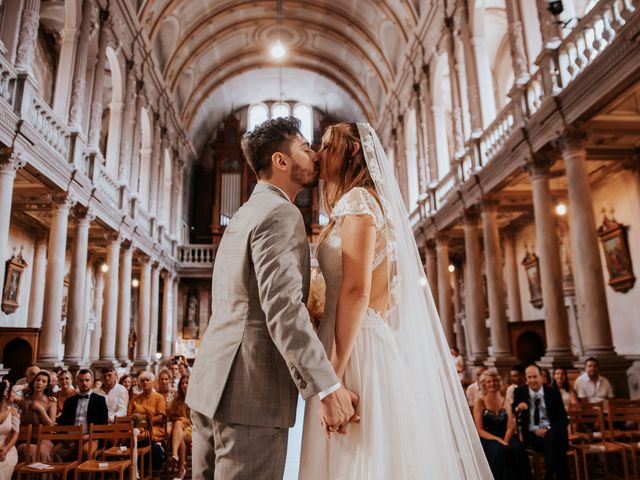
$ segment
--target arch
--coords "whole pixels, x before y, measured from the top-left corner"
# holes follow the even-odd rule
[[[154,49],[161,71],[164,71],[168,60],[170,59],[169,52],[174,52],[180,33],[180,26],[178,20],[173,16],[162,19],[160,30],[154,40]]]
[[[151,170],[152,135],[152,122],[149,113],[145,107],[142,107],[140,114],[141,124],[141,137],[140,160],[140,173],[138,182],[138,194],[141,205],[148,209],[149,205],[150,174]]]
[[[526,330],[519,335],[516,340],[515,350],[516,356],[523,365],[531,364],[539,360],[544,355],[545,347],[544,339],[536,332],[532,330]]]
[[[269,119],[269,109],[266,104],[262,103],[258,103],[250,106],[248,110],[247,131],[252,131],[256,126]]]
[[[393,66],[393,73],[395,74],[398,70],[400,62],[403,60],[402,51],[403,44],[402,39],[391,21],[384,21],[380,27],[379,34],[381,39],[385,39],[382,42],[382,48],[386,57],[391,59],[394,61]]]
[[[106,147],[105,158],[107,170],[116,177],[118,169],[121,131],[124,89],[124,84],[125,78],[123,74],[125,70],[123,63],[112,47],[108,46],[106,50],[106,55],[111,75],[111,100],[109,104],[110,116],[109,121],[108,138]]]
[[[450,170],[450,160],[453,149],[452,101],[451,96],[451,86],[449,76],[449,61],[447,52],[442,52],[437,60],[432,85],[432,99],[433,117],[436,141],[437,177],[438,180],[442,179]]]
[[[190,69],[182,73],[178,82],[177,88],[175,94],[178,110],[181,112],[186,102],[193,87],[194,81],[194,71]]]
[[[293,111],[293,116],[300,120],[301,124],[301,131],[304,137],[308,140],[310,144],[313,144],[314,139],[313,122],[313,109],[308,104],[299,103],[294,106]]]
[[[10,370],[9,374],[4,378],[13,383],[24,376],[26,369],[32,364],[33,352],[32,346],[28,341],[23,338],[18,337],[11,340],[4,347],[2,355],[2,363],[4,367]]]
[[[406,172],[407,176],[409,212],[412,212],[417,205],[420,194],[418,180],[418,168],[417,164],[418,160],[418,146],[416,110],[412,107],[408,112],[405,118],[405,143],[406,153],[405,157],[407,164]]]
[[[270,116],[272,119],[282,117],[287,117],[291,115],[291,109],[288,103],[282,102],[275,102],[271,107]]]

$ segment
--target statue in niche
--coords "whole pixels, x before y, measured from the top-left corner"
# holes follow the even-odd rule
[[[191,293],[188,298],[187,303],[187,313],[186,318],[187,322],[183,329],[183,337],[186,339],[190,339],[197,338],[198,325],[197,323],[199,308],[199,304],[197,296],[195,293]]]

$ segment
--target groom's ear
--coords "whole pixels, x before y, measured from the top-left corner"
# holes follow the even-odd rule
[[[278,170],[284,171],[287,169],[288,161],[287,157],[281,152],[274,152],[271,157],[273,168],[277,169]]]
[[[361,147],[360,143],[355,142],[353,146],[353,149],[351,153],[354,158],[358,153],[359,152]]]

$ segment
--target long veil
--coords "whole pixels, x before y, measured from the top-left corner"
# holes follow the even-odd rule
[[[357,123],[366,161],[384,210],[387,234],[387,255],[389,270],[390,301],[389,322],[395,331],[411,389],[407,394],[412,396],[416,403],[418,415],[422,417],[415,419],[416,430],[420,430],[418,441],[421,448],[436,449],[440,466],[445,466],[449,479],[493,479],[457,373],[455,369],[426,277],[411,228],[401,194],[392,172],[392,167],[374,129],[369,124]]]

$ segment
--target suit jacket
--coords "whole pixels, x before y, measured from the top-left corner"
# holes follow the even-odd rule
[[[310,256],[303,220],[300,212],[280,190],[266,183],[258,183],[247,203],[240,208],[229,222],[216,253],[212,284],[212,316],[196,356],[186,400],[191,408],[217,421],[245,425],[286,428],[294,425],[298,391],[306,400],[339,382],[322,345],[313,329],[305,304],[308,293],[310,274]]]
[[[545,403],[547,412],[550,422],[552,428],[556,428],[562,431],[566,431],[568,424],[568,418],[560,392],[555,387],[543,386]],[[524,385],[517,388],[514,393],[514,400],[512,406],[514,412],[517,405],[523,402],[527,404],[529,408],[518,414],[518,421],[521,432],[528,432],[529,428],[529,422],[531,413],[529,389],[528,385]]]
[[[87,424],[95,424],[104,425],[108,424],[108,410],[105,398],[101,395],[94,393],[92,393],[89,398],[87,409]],[[77,394],[68,398],[64,403],[63,409],[57,423],[61,425],[71,426],[75,424],[76,412],[79,398]]]

